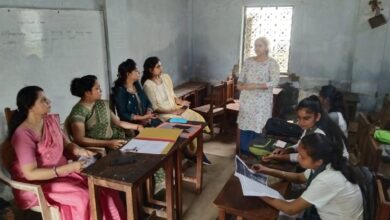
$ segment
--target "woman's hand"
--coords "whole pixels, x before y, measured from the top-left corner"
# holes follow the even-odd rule
[[[77,151],[76,156],[83,157],[94,157],[92,156],[96,155],[96,153],[91,151],[84,148],[78,147]]]
[[[112,139],[114,140],[110,140],[109,143],[108,147],[112,149],[117,149],[121,147],[128,142],[126,140],[118,139]]]
[[[180,106],[181,105],[185,106],[190,107],[191,102],[190,102],[186,100],[181,100]]]
[[[277,148],[271,153],[273,154],[280,155],[289,153],[284,149],[282,148]]]
[[[179,115],[183,114],[186,109],[180,108],[181,109],[174,110],[172,113],[172,114]]]
[[[269,168],[260,164],[255,164],[252,166],[252,170],[258,173],[265,173],[270,170],[269,169]]]
[[[67,173],[63,174],[59,174],[60,176],[69,174],[70,173],[77,172],[75,173],[80,173],[84,168],[86,162],[84,161],[75,161],[70,163],[64,166],[66,167],[65,171]]]

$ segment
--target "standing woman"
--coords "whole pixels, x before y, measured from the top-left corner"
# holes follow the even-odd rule
[[[58,115],[49,114],[51,106],[42,89],[36,86],[28,86],[19,91],[17,97],[17,104],[18,108],[11,120],[9,126],[9,140],[13,146],[5,145],[11,149],[3,152],[14,152],[9,155],[15,157],[12,163],[10,172],[12,179],[27,183],[39,184],[48,203],[59,208],[60,214],[62,220],[91,220],[90,211],[87,179],[79,174],[84,166],[83,162],[79,161],[69,163],[65,157],[63,152],[67,151],[74,156],[92,157],[93,153],[72,143],[66,138],[61,129]],[[124,207],[117,192],[107,189],[99,189],[101,197],[99,204],[103,213],[104,219],[124,219],[125,213]],[[14,189],[13,193],[18,206],[23,209],[27,209],[39,205],[38,200],[34,193],[26,191],[21,191]]]
[[[273,97],[272,88],[278,85],[280,72],[278,63],[272,58],[268,56],[269,50],[269,42],[265,37],[260,37],[255,42],[255,51],[257,56],[248,58],[244,63],[243,68],[238,80],[237,89],[241,91],[240,98],[240,106],[238,118],[238,124],[240,131],[240,149],[242,154],[249,154],[249,144],[256,136],[260,134],[267,120],[272,116]]]
[[[135,63],[132,59],[128,59],[121,63],[118,68],[118,79],[115,81],[113,90],[114,96],[114,101],[118,114],[119,118],[124,121],[136,123],[140,124],[144,126],[154,127],[158,126],[161,122],[153,112],[152,106],[141,85],[139,81],[140,79],[140,75]]]

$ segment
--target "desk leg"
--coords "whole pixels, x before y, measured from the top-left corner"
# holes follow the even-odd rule
[[[226,214],[224,209],[219,209],[219,218],[217,219],[221,220],[225,220],[226,218]]]
[[[96,201],[96,198],[98,195],[97,187],[95,185],[93,179],[93,177],[88,177],[88,187],[89,191],[91,215],[93,220],[98,220],[102,219],[101,213],[99,207],[99,206]]]
[[[177,211],[176,214],[177,214],[176,218],[177,220],[181,219],[182,213],[182,165],[183,155],[181,150],[179,149],[176,154],[176,158],[175,163],[176,161],[175,177],[175,181],[176,199],[176,207]]]
[[[137,209],[136,189],[132,187],[128,186],[125,187],[126,199],[127,216],[127,220],[138,220]]]
[[[202,191],[203,171],[202,173],[203,165],[203,134],[201,133],[197,138],[197,154],[196,173],[196,193],[200,194]]]
[[[165,172],[166,192],[166,206],[167,220],[173,220],[174,218],[174,197],[173,172],[173,162],[172,158],[168,158],[166,163],[165,166]]]

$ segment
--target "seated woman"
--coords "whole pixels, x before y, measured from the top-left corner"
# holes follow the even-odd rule
[[[323,110],[321,106],[319,98],[316,96],[310,96],[300,101],[296,109],[296,112],[299,125],[304,131],[301,137],[302,138],[306,135],[313,133],[318,133],[326,135],[329,139],[339,146],[344,146],[343,154],[346,158],[350,158],[348,152],[346,148],[347,144],[347,140],[346,138],[340,129],[328,116]],[[298,153],[295,153],[300,141],[298,141],[298,144],[291,146],[293,147],[282,149],[278,148],[270,155],[263,158],[263,160],[267,161],[272,160],[281,160],[288,161],[297,162]]]
[[[304,211],[303,219],[342,220],[363,220],[363,200],[362,193],[352,170],[349,166],[347,160],[342,154],[342,146],[335,145],[324,135],[315,133],[307,135],[303,137],[298,147],[299,159],[299,163],[302,167],[308,169],[303,173],[291,173],[273,169],[260,165],[254,165],[253,169],[258,172],[278,177],[291,182],[307,184],[306,189],[300,197],[292,201],[288,201],[281,199],[275,199],[267,197],[261,197],[266,203],[281,211],[290,215],[295,215]]]
[[[348,137],[347,123],[345,119],[345,110],[344,105],[343,94],[339,91],[333,86],[332,85],[328,85],[326,86],[322,86],[322,87],[319,93],[319,97],[323,108],[328,114],[332,121],[338,125],[346,137]]]
[[[91,75],[87,75],[80,78],[76,78],[72,80],[70,88],[72,95],[76,96],[81,98],[79,102],[73,107],[70,114],[67,119],[67,126],[70,130],[73,138],[76,143],[82,146],[89,147],[105,147],[111,149],[116,149],[122,146],[128,141],[124,129],[142,130],[143,126],[122,121],[110,110],[108,101],[101,100],[101,89],[96,76]]]
[[[190,121],[194,121],[205,122],[205,119],[199,114],[189,108],[190,104],[188,101],[182,100],[176,97],[174,90],[172,81],[169,75],[162,72],[162,65],[158,57],[150,57],[145,60],[144,67],[143,75],[141,81],[144,87],[144,90],[150,101],[152,105],[153,110],[157,113],[162,121],[166,121],[171,118],[183,118]],[[190,147],[193,149],[188,149],[191,154],[195,153],[196,149],[196,140]],[[211,164],[204,155],[204,164]],[[210,131],[209,127],[205,127],[205,130],[208,134]]]
[[[36,86],[29,86],[20,90],[17,96],[17,103],[18,109],[12,118],[9,127],[9,139],[12,145],[12,149],[16,157],[12,164],[11,171],[12,179],[23,182],[37,184],[41,185],[45,197],[49,204],[59,208],[61,219],[66,220],[91,220],[90,211],[87,179],[78,173],[83,169],[84,162],[78,161],[69,163],[63,154],[65,150],[76,156],[83,156],[88,157],[93,156],[93,153],[70,142],[63,133],[60,127],[58,115],[52,115],[48,114],[50,110],[50,102],[45,96],[42,89]],[[118,193],[108,189],[100,189],[101,199],[99,200],[103,213],[104,219],[125,219],[125,210]],[[27,209],[39,205],[37,198],[33,192],[14,190],[15,199],[20,208]]]
[[[155,127],[162,123],[161,122],[157,115],[153,114],[152,106],[143,89],[139,81],[140,79],[140,75],[135,63],[132,59],[128,59],[121,63],[118,68],[118,78],[115,82],[115,85],[113,89],[114,101],[119,118],[123,121],[138,123],[144,126],[151,127]]]

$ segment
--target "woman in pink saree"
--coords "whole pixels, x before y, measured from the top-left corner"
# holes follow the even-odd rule
[[[79,161],[68,163],[64,155],[65,150],[73,155],[91,157],[93,153],[70,142],[64,135],[60,127],[58,115],[52,115],[48,114],[50,110],[50,101],[45,97],[42,89],[35,86],[28,86],[19,91],[17,98],[18,111],[14,115],[10,123],[9,135],[14,152],[15,158],[11,168],[11,174],[12,178],[18,181],[32,183],[41,185],[45,197],[50,205],[58,207],[60,211],[61,220],[87,220],[91,219],[89,201],[87,179],[79,174],[83,167],[83,162]],[[99,192],[101,196],[99,200],[104,220],[124,219],[126,215],[124,205],[120,199],[117,192],[105,188],[101,188]],[[30,192],[14,190],[13,192],[18,206],[23,209],[28,209],[38,204],[36,196]]]

